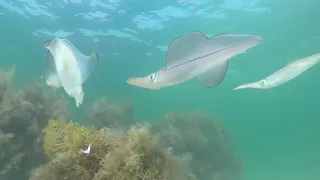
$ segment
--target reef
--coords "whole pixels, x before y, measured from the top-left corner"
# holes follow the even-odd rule
[[[134,119],[134,111],[130,101],[117,102],[109,101],[106,97],[102,97],[97,100],[88,108],[85,126],[71,120],[70,110],[65,100],[51,88],[47,88],[42,79],[13,90],[13,82],[15,69],[14,67],[9,71],[0,71],[0,179],[9,180],[27,179],[32,180],[166,180],[205,180],[209,179],[218,180],[239,180],[242,172],[241,164],[237,157],[231,140],[221,123],[217,120],[199,111],[186,113],[180,112],[171,112],[151,124],[144,123],[140,124]],[[91,149],[89,153],[84,152],[90,144]]]
[[[45,161],[42,148],[42,130],[46,125],[49,119],[60,117],[68,117],[68,109],[65,101],[49,90],[45,88],[45,86],[40,80],[24,86],[17,90],[12,89],[13,83],[15,68],[14,66],[10,71],[0,71],[0,152],[0,179],[26,179],[29,175],[29,171],[31,170]]]
[[[189,153],[193,157],[190,163],[191,168],[198,179],[231,180],[239,180],[241,177],[242,167],[240,162],[234,152],[234,149],[231,140],[219,121],[207,115],[200,111],[197,111],[188,113],[176,112],[167,113],[164,118],[156,122],[153,126],[153,131],[159,133],[162,138],[164,144],[169,147],[173,155],[179,155]]]
[[[6,71],[2,69],[0,69],[0,101],[1,103],[4,96],[4,93],[11,88],[15,72],[15,66],[14,66],[9,70],[11,71]]]
[[[130,127],[128,131],[118,130],[107,128],[98,129],[84,127],[74,122],[61,119],[50,120],[47,126],[44,130],[44,151],[49,161],[46,165],[43,165],[33,171],[30,180],[59,180],[63,179],[74,180],[151,180],[173,180],[194,179],[194,176],[185,172],[182,160],[177,157],[173,157],[164,149],[158,143],[157,138],[150,133],[149,126],[145,124],[141,125],[137,124]],[[90,153],[82,152],[91,144],[91,149]]]
[[[130,101],[117,102],[107,101],[106,97],[102,96],[92,103],[87,112],[87,120],[90,124],[88,125],[92,125],[97,128],[102,128],[106,127],[120,129],[127,129],[133,124],[135,124],[134,115],[134,110]]]

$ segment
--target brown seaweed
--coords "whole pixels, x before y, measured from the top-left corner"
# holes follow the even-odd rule
[[[189,152],[192,157],[190,164],[191,168],[196,176],[200,179],[238,180],[241,177],[242,167],[236,155],[230,138],[221,124],[215,119],[199,111],[191,113],[185,113],[177,111],[166,114],[164,118],[156,122],[153,127],[153,131],[159,133],[162,139],[174,155],[181,155]]]
[[[105,128],[99,130],[92,128],[87,128],[73,122],[61,119],[50,120],[48,125],[45,129],[44,144],[45,153],[50,161],[46,164],[33,171],[30,180],[59,180],[63,179],[74,180],[142,180],[175,180],[192,179],[193,176],[185,172],[180,160],[169,155],[167,151],[160,147],[155,138],[150,134],[148,125],[134,125],[127,131],[123,131]],[[85,154],[81,151],[86,148],[91,143],[91,153]]]
[[[0,87],[1,98],[0,107],[0,169],[0,179],[24,179],[28,177],[31,169],[39,165],[45,161],[41,144],[42,140],[42,130],[50,119],[60,117],[68,117],[68,109],[65,101],[57,96],[57,95],[44,87],[46,86],[38,81],[27,85],[17,90],[13,90],[11,82],[14,74],[14,69],[5,75],[0,73],[1,80]]]

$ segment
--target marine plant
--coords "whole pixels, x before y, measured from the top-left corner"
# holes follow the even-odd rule
[[[149,126],[145,124],[141,125],[137,124],[130,127],[128,131],[118,130],[105,127],[101,129],[83,127],[77,123],[60,118],[55,120],[50,120],[44,131],[44,150],[49,162],[45,165],[43,165],[33,171],[29,180],[59,180],[63,179],[74,180],[172,180],[193,179],[193,176],[184,172],[184,168],[180,160],[176,157],[172,157],[166,150],[162,149],[155,137],[151,135]],[[91,151],[87,153],[82,152],[90,145]]]
[[[92,103],[87,112],[87,122],[89,122],[91,126],[92,125],[97,128],[101,128],[105,127],[122,129],[126,129],[130,127],[130,125],[134,124],[135,123],[134,118],[134,114],[132,105],[130,101],[116,102],[108,101],[106,97],[102,96]]]
[[[15,72],[15,66],[13,66],[9,71],[3,70],[5,69],[0,69],[0,102],[2,101],[4,94],[11,86],[14,76]]]
[[[60,117],[68,117],[67,104],[63,99],[58,97],[48,89],[46,89],[44,84],[39,81],[35,81],[34,83],[28,84],[17,90],[13,90],[12,86],[12,82],[14,74],[14,68],[6,74],[4,70],[0,72],[0,93],[1,95],[0,110],[0,179],[26,179],[29,175],[29,171],[33,168],[44,162],[44,158],[41,143],[42,130],[50,119]]]
[[[166,114],[164,118],[159,121],[156,121],[153,125],[153,131],[159,133],[163,141],[170,149],[173,155],[180,155],[186,153],[190,153],[192,157],[190,164],[195,175],[200,179],[231,180],[236,180],[241,178],[241,165],[234,152],[234,149],[230,138],[219,121],[207,115],[200,111],[198,111],[187,113],[177,111]]]

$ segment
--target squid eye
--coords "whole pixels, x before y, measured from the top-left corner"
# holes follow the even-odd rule
[[[158,79],[157,78],[156,74],[151,74],[150,76],[149,74],[149,79],[154,82]]]
[[[259,82],[263,85],[266,85],[267,84],[267,80],[265,79],[264,79]]]

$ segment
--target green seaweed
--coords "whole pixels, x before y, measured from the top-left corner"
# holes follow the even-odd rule
[[[15,71],[15,66],[14,66],[8,71],[7,71],[0,69],[0,101],[1,103],[5,92],[11,88],[12,82],[14,77]]]
[[[166,150],[162,149],[155,137],[150,134],[148,125],[134,125],[127,131],[118,130],[107,128],[103,128],[99,130],[92,128],[87,128],[73,122],[61,119],[50,120],[47,126],[44,130],[44,150],[47,157],[50,161],[45,165],[43,165],[33,171],[30,180],[56,180],[60,179],[77,180],[163,180],[171,180],[194,179],[192,175],[185,173],[183,166],[178,158],[172,157],[168,154]],[[91,143],[91,153],[85,154],[81,151],[86,148]]]
[[[172,154],[177,155],[188,153],[193,157],[190,163],[191,168],[196,176],[200,179],[208,179],[231,180],[240,179],[242,170],[241,164],[235,154],[230,138],[220,123],[215,119],[199,111],[187,113],[177,112],[167,113],[164,118],[159,121],[156,121],[153,127],[153,132],[158,132],[167,146],[170,147]]]
[[[199,112],[185,114],[180,112],[169,113],[161,120],[151,125],[135,123],[132,105],[128,101],[120,103],[108,101],[104,96],[94,102],[87,112],[87,122],[95,127],[85,127],[75,122],[70,121],[69,109],[65,100],[42,82],[37,81],[29,84],[18,90],[14,91],[12,87],[12,81],[15,69],[13,67],[10,72],[0,71],[0,179],[26,179],[31,171],[30,180],[59,180],[63,179],[74,180],[169,180],[197,179],[205,179],[234,180],[240,179],[241,173],[241,165],[234,153],[234,149],[230,139],[220,123],[215,119]],[[91,144],[91,151],[88,155],[82,152]]]
[[[54,93],[47,89],[46,89],[44,84],[38,81],[27,85],[18,90],[13,90],[12,85],[12,78],[14,75],[14,68],[6,75],[0,75],[1,78],[0,85],[1,100],[0,105],[0,166],[0,179],[26,179],[29,175],[29,171],[45,161],[41,145],[42,143],[42,130],[50,119],[60,117],[68,117],[68,109],[64,99],[57,97]],[[5,77],[8,79],[3,79]]]
[[[93,103],[89,108],[87,114],[87,120],[90,124],[97,128],[101,128],[105,127],[123,129],[127,129],[131,126],[130,125],[135,123],[134,118],[133,108],[130,102],[129,101],[125,101],[121,103],[113,102],[107,100],[106,97],[102,96],[95,101]]]

